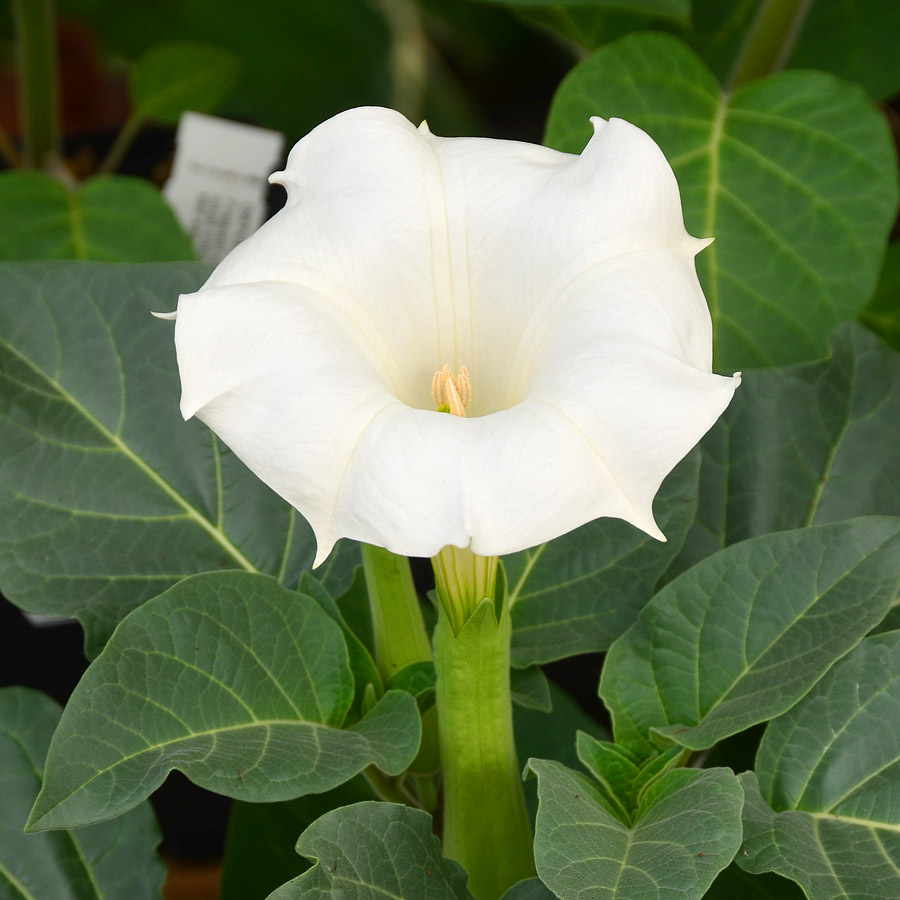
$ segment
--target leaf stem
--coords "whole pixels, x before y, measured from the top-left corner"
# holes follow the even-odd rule
[[[118,134],[112,146],[98,169],[98,174],[108,174],[117,170],[121,164],[145,122],[145,116],[133,112]]]
[[[534,874],[531,834],[514,740],[510,688],[510,652],[511,624],[505,576],[499,575],[495,599],[485,598],[458,632],[454,628],[442,603],[435,637],[436,697],[440,728],[444,810],[444,854],[462,863],[469,875],[469,887],[476,900],[497,900],[511,885]]]
[[[743,84],[779,70],[785,66],[807,15],[814,0],[763,0],[733,66],[727,87],[730,92]]]
[[[56,53],[54,34],[54,13],[52,0],[11,0],[19,61],[20,99],[23,141],[22,161],[27,166],[54,171],[59,165],[59,144]]]

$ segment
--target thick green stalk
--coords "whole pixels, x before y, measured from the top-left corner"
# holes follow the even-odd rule
[[[763,0],[737,57],[729,79],[728,88],[732,90],[747,82],[763,77],[784,67],[789,57],[810,8],[814,0]]]
[[[20,93],[20,110],[24,140],[23,160],[26,165],[46,169],[52,169],[58,162],[58,111],[56,75],[57,71],[54,32],[54,16],[52,0],[12,0],[19,65]]]
[[[437,705],[440,728],[444,808],[443,854],[460,862],[469,874],[469,887],[476,900],[496,900],[513,884],[534,874],[532,839],[514,741],[510,689],[510,646],[511,628],[505,584],[501,576],[497,602],[485,598],[457,632],[442,605],[435,640],[435,662],[437,673]]]
[[[372,618],[376,665],[385,683],[401,669],[414,663],[432,659],[432,651],[412,577],[408,559],[372,545],[361,544],[362,558]],[[437,771],[439,763],[437,712],[431,708],[422,717],[422,741],[419,753],[411,768],[415,775]]]

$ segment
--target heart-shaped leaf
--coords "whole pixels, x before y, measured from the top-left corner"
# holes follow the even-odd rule
[[[554,99],[546,135],[549,145],[578,153],[590,137],[590,116],[620,116],[646,130],[660,144],[680,182],[687,230],[700,237],[715,236],[716,241],[697,258],[697,265],[713,318],[717,365],[728,371],[750,367],[780,365],[819,358],[826,354],[828,337],[838,323],[855,317],[872,295],[898,199],[896,157],[886,124],[863,90],[822,72],[786,71],[746,85],[727,96],[701,60],[679,40],[663,34],[630,35],[600,49],[568,73]]]
[[[44,785],[28,826],[40,830],[102,821],[129,809],[155,789],[175,767],[199,785],[225,795],[254,802],[283,800],[331,789],[373,764],[396,776],[416,757],[421,726],[413,697],[401,692],[388,692],[365,718],[349,729],[340,730],[353,700],[353,679],[341,627],[310,597],[286,590],[270,577],[239,572],[207,573],[184,580],[127,616],[74,691],[50,747]]]

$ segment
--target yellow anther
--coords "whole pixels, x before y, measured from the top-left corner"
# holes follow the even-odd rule
[[[448,412],[454,415],[464,417],[466,407],[470,401],[471,395],[471,387],[467,370],[464,366],[460,367],[458,374],[454,377],[448,364],[435,374],[432,384],[432,395],[439,411]]]

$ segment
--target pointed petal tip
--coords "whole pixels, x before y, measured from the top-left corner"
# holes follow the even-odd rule
[[[177,314],[177,310],[169,312],[159,312],[151,310],[151,315],[159,319],[169,321],[175,321]]]
[[[604,119],[598,116],[591,116],[590,120],[595,136],[609,124],[609,120]]]
[[[200,408],[200,406],[196,404],[190,404],[185,400],[183,395],[179,408],[181,414],[184,421],[187,421],[196,415]]]
[[[423,119],[417,129],[422,135],[427,136],[432,136],[427,120]]]
[[[331,554],[336,542],[332,539],[325,539],[316,534],[316,554],[311,567],[314,570],[323,564]]]

